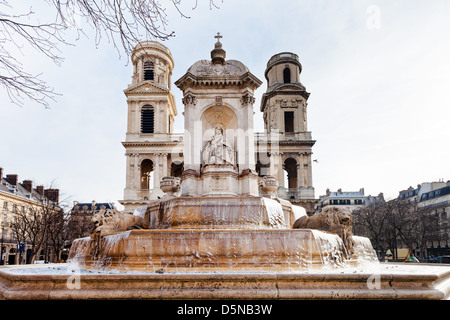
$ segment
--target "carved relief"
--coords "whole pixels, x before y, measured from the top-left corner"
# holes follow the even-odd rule
[[[219,64],[212,64],[210,60],[200,60],[195,63],[188,71],[197,76],[238,76],[248,71],[248,70],[241,62],[234,60],[228,60],[225,65]]]
[[[219,106],[214,106],[206,110],[203,114],[204,119],[205,119],[211,128],[215,128],[217,125],[221,125],[224,128],[228,128],[236,126],[234,123],[229,123],[236,117],[233,111],[226,106],[218,105]]]
[[[194,95],[187,93],[182,99],[182,103],[185,105],[196,105],[197,101],[196,97]]]
[[[242,96],[241,101],[241,103],[242,105],[253,104],[255,103],[255,98],[251,95],[247,93],[246,94]]]
[[[223,130],[219,125],[215,129],[215,133],[206,146],[202,153],[203,155],[203,160],[204,164],[214,164],[218,165],[225,164],[230,164],[234,165],[234,150],[231,144],[223,135]]]
[[[277,129],[278,127],[278,114],[277,109],[275,105],[270,105],[269,108],[269,120],[268,124],[270,129]]]

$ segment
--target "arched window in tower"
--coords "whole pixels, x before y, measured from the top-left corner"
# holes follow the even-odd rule
[[[284,163],[285,177],[285,187],[288,188],[297,188],[297,162],[296,160],[292,158],[287,158]]]
[[[146,189],[144,190],[152,189],[153,187],[153,173],[152,175],[153,169],[153,163],[150,159],[147,159],[143,160],[140,167],[141,169],[141,189]]]
[[[143,67],[144,69],[144,81],[147,80],[154,80],[154,62],[151,60],[146,60]]]
[[[141,133],[154,133],[154,108],[150,105],[146,105],[142,107],[141,114]]]
[[[283,71],[283,77],[284,83],[291,83],[291,74],[289,66],[286,66],[284,70]]]

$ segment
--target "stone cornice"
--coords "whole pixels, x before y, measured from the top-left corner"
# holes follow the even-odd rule
[[[237,76],[196,76],[188,72],[178,80],[175,83],[176,86],[182,90],[184,90],[189,87],[199,87],[203,86],[208,87],[218,87],[231,86],[246,87],[250,87],[254,90],[259,87],[263,83],[255,76],[249,72],[244,73],[243,75]]]
[[[260,109],[261,112],[264,112],[264,108],[267,102],[267,100],[275,96],[290,95],[294,95],[301,96],[306,100],[308,100],[310,93],[309,93],[297,86],[289,86],[287,87],[281,88],[277,88],[272,91],[267,92],[262,95]]]
[[[148,80],[137,84],[130,85],[128,88],[124,90],[125,95],[136,94],[148,94],[152,93],[161,94],[167,94],[171,93],[169,89],[159,85],[156,83],[152,81]]]
[[[183,145],[183,141],[138,141],[134,142],[122,142],[122,145],[125,147],[146,146],[181,146]]]
[[[315,144],[316,140],[302,139],[293,139],[291,140],[280,140],[276,141],[276,144],[280,146],[312,146]],[[259,146],[263,146],[275,144],[271,140],[267,141],[266,139],[262,140],[259,140],[255,139],[255,145]]]

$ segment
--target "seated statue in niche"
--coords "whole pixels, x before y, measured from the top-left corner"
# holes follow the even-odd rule
[[[223,135],[223,130],[219,125],[215,129],[215,133],[207,144],[205,148],[202,153],[203,157],[203,161],[205,165],[212,164],[216,165],[229,164],[234,165],[234,150],[231,144]]]

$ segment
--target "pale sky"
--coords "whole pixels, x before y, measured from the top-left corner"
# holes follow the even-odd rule
[[[255,114],[256,131],[263,131],[262,115],[259,111],[261,97],[267,86],[264,74],[267,62],[273,54],[286,51],[297,53],[303,67],[301,81],[311,95],[308,101],[308,128],[317,142],[313,148],[313,180],[316,198],[329,190],[357,191],[364,187],[366,196],[383,192],[386,198],[395,198],[400,190],[425,182],[450,180],[450,103],[448,97],[450,90],[450,4],[447,0],[415,1],[348,0],[248,1],[231,0],[215,1],[219,8],[210,9],[207,1],[200,1],[194,11],[195,0],[183,0],[182,11],[191,18],[184,18],[169,4],[167,9],[168,31],[175,31],[175,37],[163,43],[171,50],[175,63],[172,80],[177,81],[196,60],[209,59],[215,42],[214,35],[219,31],[223,36],[221,41],[229,59],[241,60],[264,84],[256,91]],[[24,48],[20,57],[29,72],[38,73],[62,95],[46,109],[42,106],[25,100],[22,107],[12,104],[4,91],[0,87],[0,167],[4,167],[4,174],[18,173],[19,180],[32,179],[36,185],[53,185],[61,190],[62,198],[84,202],[117,202],[122,199],[125,185],[125,150],[121,143],[125,140],[127,107],[124,90],[131,81],[132,66],[104,39],[96,49],[93,37],[76,40],[69,32],[67,36],[76,46],[60,46],[65,61],[59,67],[43,56]],[[178,113],[175,123],[175,132],[183,132],[183,108],[181,91],[172,84]]]

